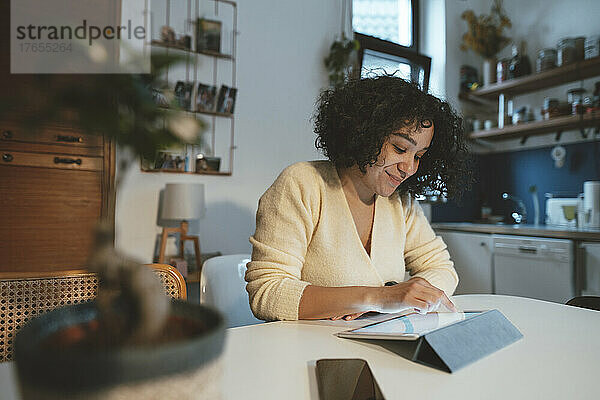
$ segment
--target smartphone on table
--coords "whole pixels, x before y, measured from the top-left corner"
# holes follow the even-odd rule
[[[319,398],[321,400],[385,400],[380,388],[372,373],[371,369],[366,361],[362,359],[321,359],[316,361],[316,369]]]

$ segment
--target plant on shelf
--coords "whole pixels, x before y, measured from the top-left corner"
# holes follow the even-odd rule
[[[502,9],[502,0],[494,0],[490,14],[484,14],[477,16],[472,9],[462,12],[461,18],[467,22],[468,26],[468,31],[463,35],[462,40],[461,49],[465,51],[470,49],[484,58],[484,86],[495,81],[495,57],[498,52],[511,42],[510,38],[504,35],[504,29],[512,26],[511,21]]]
[[[194,377],[194,396],[213,398],[218,382],[218,367],[213,367],[223,345],[224,323],[218,314],[199,305],[167,300],[160,280],[150,269],[130,259],[115,249],[113,221],[102,220],[97,224],[94,248],[87,264],[89,270],[99,275],[98,296],[94,303],[75,305],[52,311],[33,319],[20,331],[15,343],[15,355],[22,387],[29,391],[24,398],[58,398],[67,393],[78,398],[110,398],[121,395],[125,398],[144,398],[149,389],[142,386],[157,378],[169,389],[169,395],[177,397],[178,390],[189,390],[188,378]],[[151,88],[161,86],[158,82],[166,69],[181,61],[180,56],[152,56],[152,74],[139,74],[34,76],[35,88],[44,87],[44,91],[32,89],[13,94],[1,109],[0,118],[13,120],[25,129],[35,129],[56,121],[66,121],[75,129],[113,139],[120,147],[118,176],[109,199],[114,199],[115,190],[129,165],[138,157],[154,158],[158,149],[178,144],[196,143],[206,124],[192,116],[163,109],[153,101]],[[48,371],[59,371],[66,382],[47,382]],[[36,119],[29,116],[19,117],[19,110],[30,108],[33,101]],[[59,335],[61,346],[55,347],[47,339]],[[194,360],[182,358],[183,350]],[[201,375],[206,364],[209,371]],[[41,324],[52,329],[39,329]],[[73,338],[73,329],[80,333]]]
[[[336,86],[342,84],[348,76],[352,75],[357,62],[357,55],[360,47],[358,41],[349,39],[342,32],[341,39],[333,42],[330,47],[330,51],[328,55],[324,60],[324,63],[328,71],[329,81],[331,86]]]

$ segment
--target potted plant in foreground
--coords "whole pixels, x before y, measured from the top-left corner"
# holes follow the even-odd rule
[[[88,263],[89,269],[99,275],[98,298],[93,302],[60,308],[33,319],[18,333],[15,342],[15,356],[22,396],[27,399],[187,398],[219,399],[219,360],[224,340],[224,325],[222,317],[216,312],[201,306],[179,301],[171,301],[165,296],[161,283],[150,269],[129,259],[114,249],[113,222],[105,220],[98,223],[94,250]],[[49,89],[48,96],[40,99],[39,93],[23,93],[2,108],[4,114],[17,110],[36,98],[38,112],[35,119],[23,120],[23,126],[31,128],[33,124],[43,124],[59,115],[85,131],[113,138],[126,152],[120,153],[119,176],[123,176],[127,166],[139,156],[151,159],[159,148],[176,143],[195,142],[204,127],[203,123],[188,115],[159,108],[152,99],[151,89],[164,69],[179,61],[177,57],[152,57],[153,73],[149,75],[81,75],[73,79],[42,76],[36,77]]]

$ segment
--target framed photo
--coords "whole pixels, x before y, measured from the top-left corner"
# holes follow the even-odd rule
[[[221,37],[222,23],[218,21],[201,18],[198,18],[196,26],[196,51],[210,51],[220,53],[221,49]]]
[[[201,153],[196,156],[196,173],[211,172],[219,172],[221,159],[220,157],[215,157],[207,156]]]
[[[196,111],[202,111],[213,112],[216,110],[217,90],[216,86],[206,85],[199,82],[197,91],[196,102]]]
[[[174,95],[175,93],[175,99],[178,105],[182,108],[186,110],[191,110],[191,104],[193,87],[193,83],[189,82],[178,81],[175,86]]]
[[[185,155],[178,151],[168,150],[158,151],[155,161],[154,165],[154,169],[160,170],[164,170],[185,171]]]
[[[234,111],[237,89],[228,87],[229,86],[222,85],[220,89],[217,103],[217,107],[216,111],[221,113],[232,114]]]
[[[148,89],[150,90],[152,98],[155,104],[160,107],[165,108],[170,108],[169,95],[170,94],[168,89],[162,89],[154,87],[149,87]]]

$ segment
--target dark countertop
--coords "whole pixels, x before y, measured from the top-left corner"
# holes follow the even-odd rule
[[[529,224],[515,225],[474,223],[464,222],[452,222],[450,223],[432,223],[431,225],[434,230],[446,230],[472,232],[496,234],[503,234],[529,236],[568,239],[586,241],[600,241],[600,230],[596,229],[581,229],[558,226],[536,225]]]

